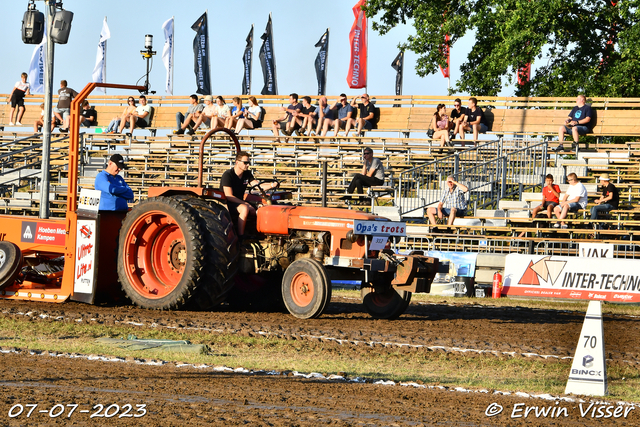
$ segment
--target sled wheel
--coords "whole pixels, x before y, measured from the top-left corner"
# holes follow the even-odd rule
[[[315,318],[320,316],[326,307],[331,297],[331,286],[325,268],[319,262],[309,258],[304,258],[295,261],[285,270],[282,282],[282,294],[285,305],[290,314],[298,318],[303,319]]]
[[[204,233],[193,210],[183,203],[169,197],[159,197],[142,201],[127,214],[120,232],[118,263],[118,275],[124,291],[134,303],[144,308],[159,309],[178,309],[185,306],[205,277],[205,264],[203,250]]]
[[[410,302],[412,294],[411,292],[398,290],[390,286],[386,290],[381,292],[372,287],[367,287],[363,286],[361,290],[361,296],[366,310],[373,318],[380,319],[395,319],[404,313]]]
[[[0,241],[0,290],[13,284],[21,269],[23,258],[19,247],[13,243],[6,241]]]

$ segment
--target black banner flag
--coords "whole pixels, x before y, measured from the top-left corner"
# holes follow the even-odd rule
[[[270,14],[265,32],[261,37],[263,42],[259,52],[259,56],[264,78],[264,86],[261,92],[262,95],[277,95],[276,69],[274,49],[273,48],[272,19]]]
[[[242,84],[242,95],[247,95],[251,93],[251,70],[253,47],[253,34],[254,28],[252,24],[250,32],[246,39],[246,45],[244,53],[242,60],[244,65],[244,72]]]
[[[392,61],[391,67],[397,71],[396,78],[395,91],[398,96],[402,95],[403,75],[404,56],[404,52],[400,51],[396,58]],[[394,104],[394,107],[400,107],[400,104]]]
[[[193,41],[194,57],[194,70],[196,78],[197,88],[196,94],[197,93],[204,95],[212,95],[211,88],[209,66],[208,31],[207,16],[206,12],[190,27],[197,33]]]
[[[315,45],[315,47],[321,47],[315,60],[315,68],[318,84],[318,95],[325,95],[326,88],[327,66],[328,55],[329,35],[329,29],[328,28],[324,34],[321,37],[319,41]]]

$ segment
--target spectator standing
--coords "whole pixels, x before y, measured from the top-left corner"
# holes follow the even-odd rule
[[[63,124],[59,131],[68,131],[69,124],[70,108],[71,101],[79,94],[76,91],[68,87],[68,84],[66,80],[61,80],[60,85],[61,86],[58,92],[58,97],[59,95],[57,106],[53,110],[56,119],[57,119]]]
[[[109,134],[114,134],[119,128],[121,123],[127,121],[130,114],[135,112],[136,106],[136,102],[134,97],[128,97],[127,101],[127,105],[124,109],[121,115],[112,119],[109,124],[105,132]],[[53,122],[52,125],[53,128]]]
[[[454,99],[454,108],[451,112],[450,116],[453,128],[450,132],[449,139],[450,140],[454,139],[455,135],[459,134],[464,141],[464,126],[463,124],[466,117],[467,112],[465,107],[462,107],[460,98]]]
[[[576,145],[578,144],[580,135],[585,135],[591,132],[594,124],[593,117],[593,113],[590,105],[586,103],[586,97],[583,95],[577,95],[576,104],[571,111],[564,125],[560,126],[559,131],[559,144],[555,151],[559,151],[564,149],[563,144],[565,132],[571,134]]]
[[[347,194],[353,194],[354,192],[358,194],[363,194],[363,187],[369,187],[384,184],[384,167],[380,159],[373,157],[373,150],[367,146],[363,151],[363,157],[364,165],[363,163],[362,173],[355,174],[347,190]],[[350,196],[343,196],[343,199],[348,199]]]
[[[284,135],[289,136],[297,129],[295,120],[292,119],[297,116],[303,107],[298,101],[298,93],[292,93],[289,97],[289,101],[290,103],[288,107],[281,107],[284,113],[282,117],[272,121],[272,130],[275,137],[275,142],[280,142],[279,135],[280,130]],[[289,140],[286,138],[285,142]]]
[[[89,100],[84,100],[82,103],[82,110],[79,119],[79,125],[87,127],[95,126],[97,122],[97,113],[95,109],[90,106]]]
[[[447,188],[444,189],[437,207],[432,207],[428,208],[427,213],[430,223],[435,226],[437,224],[435,216],[436,214],[441,221],[445,215],[448,217],[447,225],[452,227],[455,217],[464,217],[467,209],[467,203],[465,194],[468,190],[467,186],[454,180],[453,176],[448,176],[446,180]]]
[[[131,135],[136,127],[141,128],[145,128],[149,126],[152,107],[147,104],[147,100],[145,95],[139,95],[139,104],[136,108],[135,111],[129,114],[127,120],[121,121],[119,129],[119,133],[121,134],[128,121]]]
[[[204,108],[204,104],[199,103],[199,99],[196,94],[192,94],[189,99],[190,104],[186,112],[186,116],[181,112],[176,112],[176,118],[177,130],[175,133],[179,135],[184,134],[186,129],[192,129],[193,123],[194,125],[201,113]]]
[[[434,129],[433,137],[431,138],[435,140],[440,139],[441,143],[440,146],[443,147],[449,144],[449,135],[450,123],[445,104],[437,104],[437,110],[434,114],[431,121],[430,128]]]
[[[356,134],[359,136],[364,136],[364,130],[370,130],[378,128],[375,119],[376,108],[370,101],[369,95],[365,93],[366,94],[361,95],[361,103],[357,106],[359,110],[359,116],[356,121]],[[356,102],[357,98],[354,98],[351,105],[354,108],[356,108]]]
[[[238,97],[233,97],[232,100],[233,106],[229,115],[225,120],[224,127],[231,130],[233,130],[239,119],[244,119],[245,109],[242,105],[242,100]]]
[[[567,229],[568,227],[564,220],[569,212],[577,212],[581,209],[585,209],[587,204],[587,191],[585,187],[578,179],[576,173],[571,173],[567,175],[567,181],[569,182],[569,186],[559,205],[554,207],[554,213],[561,222],[553,225],[554,228],[558,228]]]
[[[302,99],[302,108],[299,113],[295,120],[299,127],[298,127],[297,131],[299,136],[305,136],[305,130],[310,134],[317,122],[317,108],[311,104],[311,98],[308,96],[304,96]]]
[[[487,122],[483,112],[481,108],[477,106],[477,100],[475,97],[471,97],[468,102],[468,107],[466,113],[465,123],[463,127],[463,131],[472,131],[474,141],[478,141],[478,134],[487,132],[488,128]]]
[[[354,112],[354,108],[348,103],[346,95],[344,93],[340,95],[339,101],[334,108],[337,108],[337,118],[334,122],[334,135],[339,136],[340,129],[345,129],[345,136],[347,136],[351,128],[355,125]]]
[[[123,158],[120,154],[115,154],[110,157],[107,167],[96,176],[95,181],[95,189],[101,191],[99,211],[128,211],[128,200],[132,200],[134,196],[132,189],[127,185],[125,181],[118,173],[122,170],[126,168]]]
[[[254,129],[261,128],[263,123],[262,108],[258,104],[258,100],[253,96],[249,96],[248,101],[249,107],[245,111],[244,118],[241,118],[237,121],[235,133],[238,135],[243,128],[250,129]]]
[[[11,104],[9,126],[14,126],[13,120],[16,107],[18,108],[15,125],[22,126],[21,121],[25,111],[24,99],[25,95],[30,95],[30,86],[27,81],[28,75],[24,71],[21,75],[21,80],[16,83],[8,99]]]
[[[596,220],[599,213],[607,213],[612,210],[618,208],[619,202],[619,191],[610,181],[608,173],[604,173],[598,178],[601,185],[603,194],[599,198],[595,200],[596,206],[591,207],[591,220]]]
[[[256,209],[246,200],[250,200],[254,196],[244,194],[248,185],[255,185],[259,183],[255,178],[250,170],[251,163],[249,153],[242,151],[236,155],[234,167],[224,172],[221,178],[220,185],[220,190],[224,192],[227,203],[227,207],[233,219],[237,216],[237,224],[238,236],[240,240],[244,237],[246,222],[249,215],[256,216]],[[261,187],[265,190],[275,189],[278,183],[272,182],[262,183]],[[256,201],[262,200],[257,197]]]

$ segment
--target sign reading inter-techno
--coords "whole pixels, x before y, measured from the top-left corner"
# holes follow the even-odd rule
[[[505,268],[504,291],[507,295],[566,298],[620,302],[640,302],[640,260],[567,257],[511,254],[506,257]]]

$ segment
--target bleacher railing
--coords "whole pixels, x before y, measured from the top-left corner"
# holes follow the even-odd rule
[[[400,214],[404,215],[436,203],[440,200],[447,176],[451,176],[468,187],[468,208],[496,208],[500,199],[511,197],[527,189],[542,185],[546,171],[546,165],[548,140],[530,139],[501,139],[489,142],[413,168],[402,172],[397,176],[394,197],[396,205],[400,207]]]

